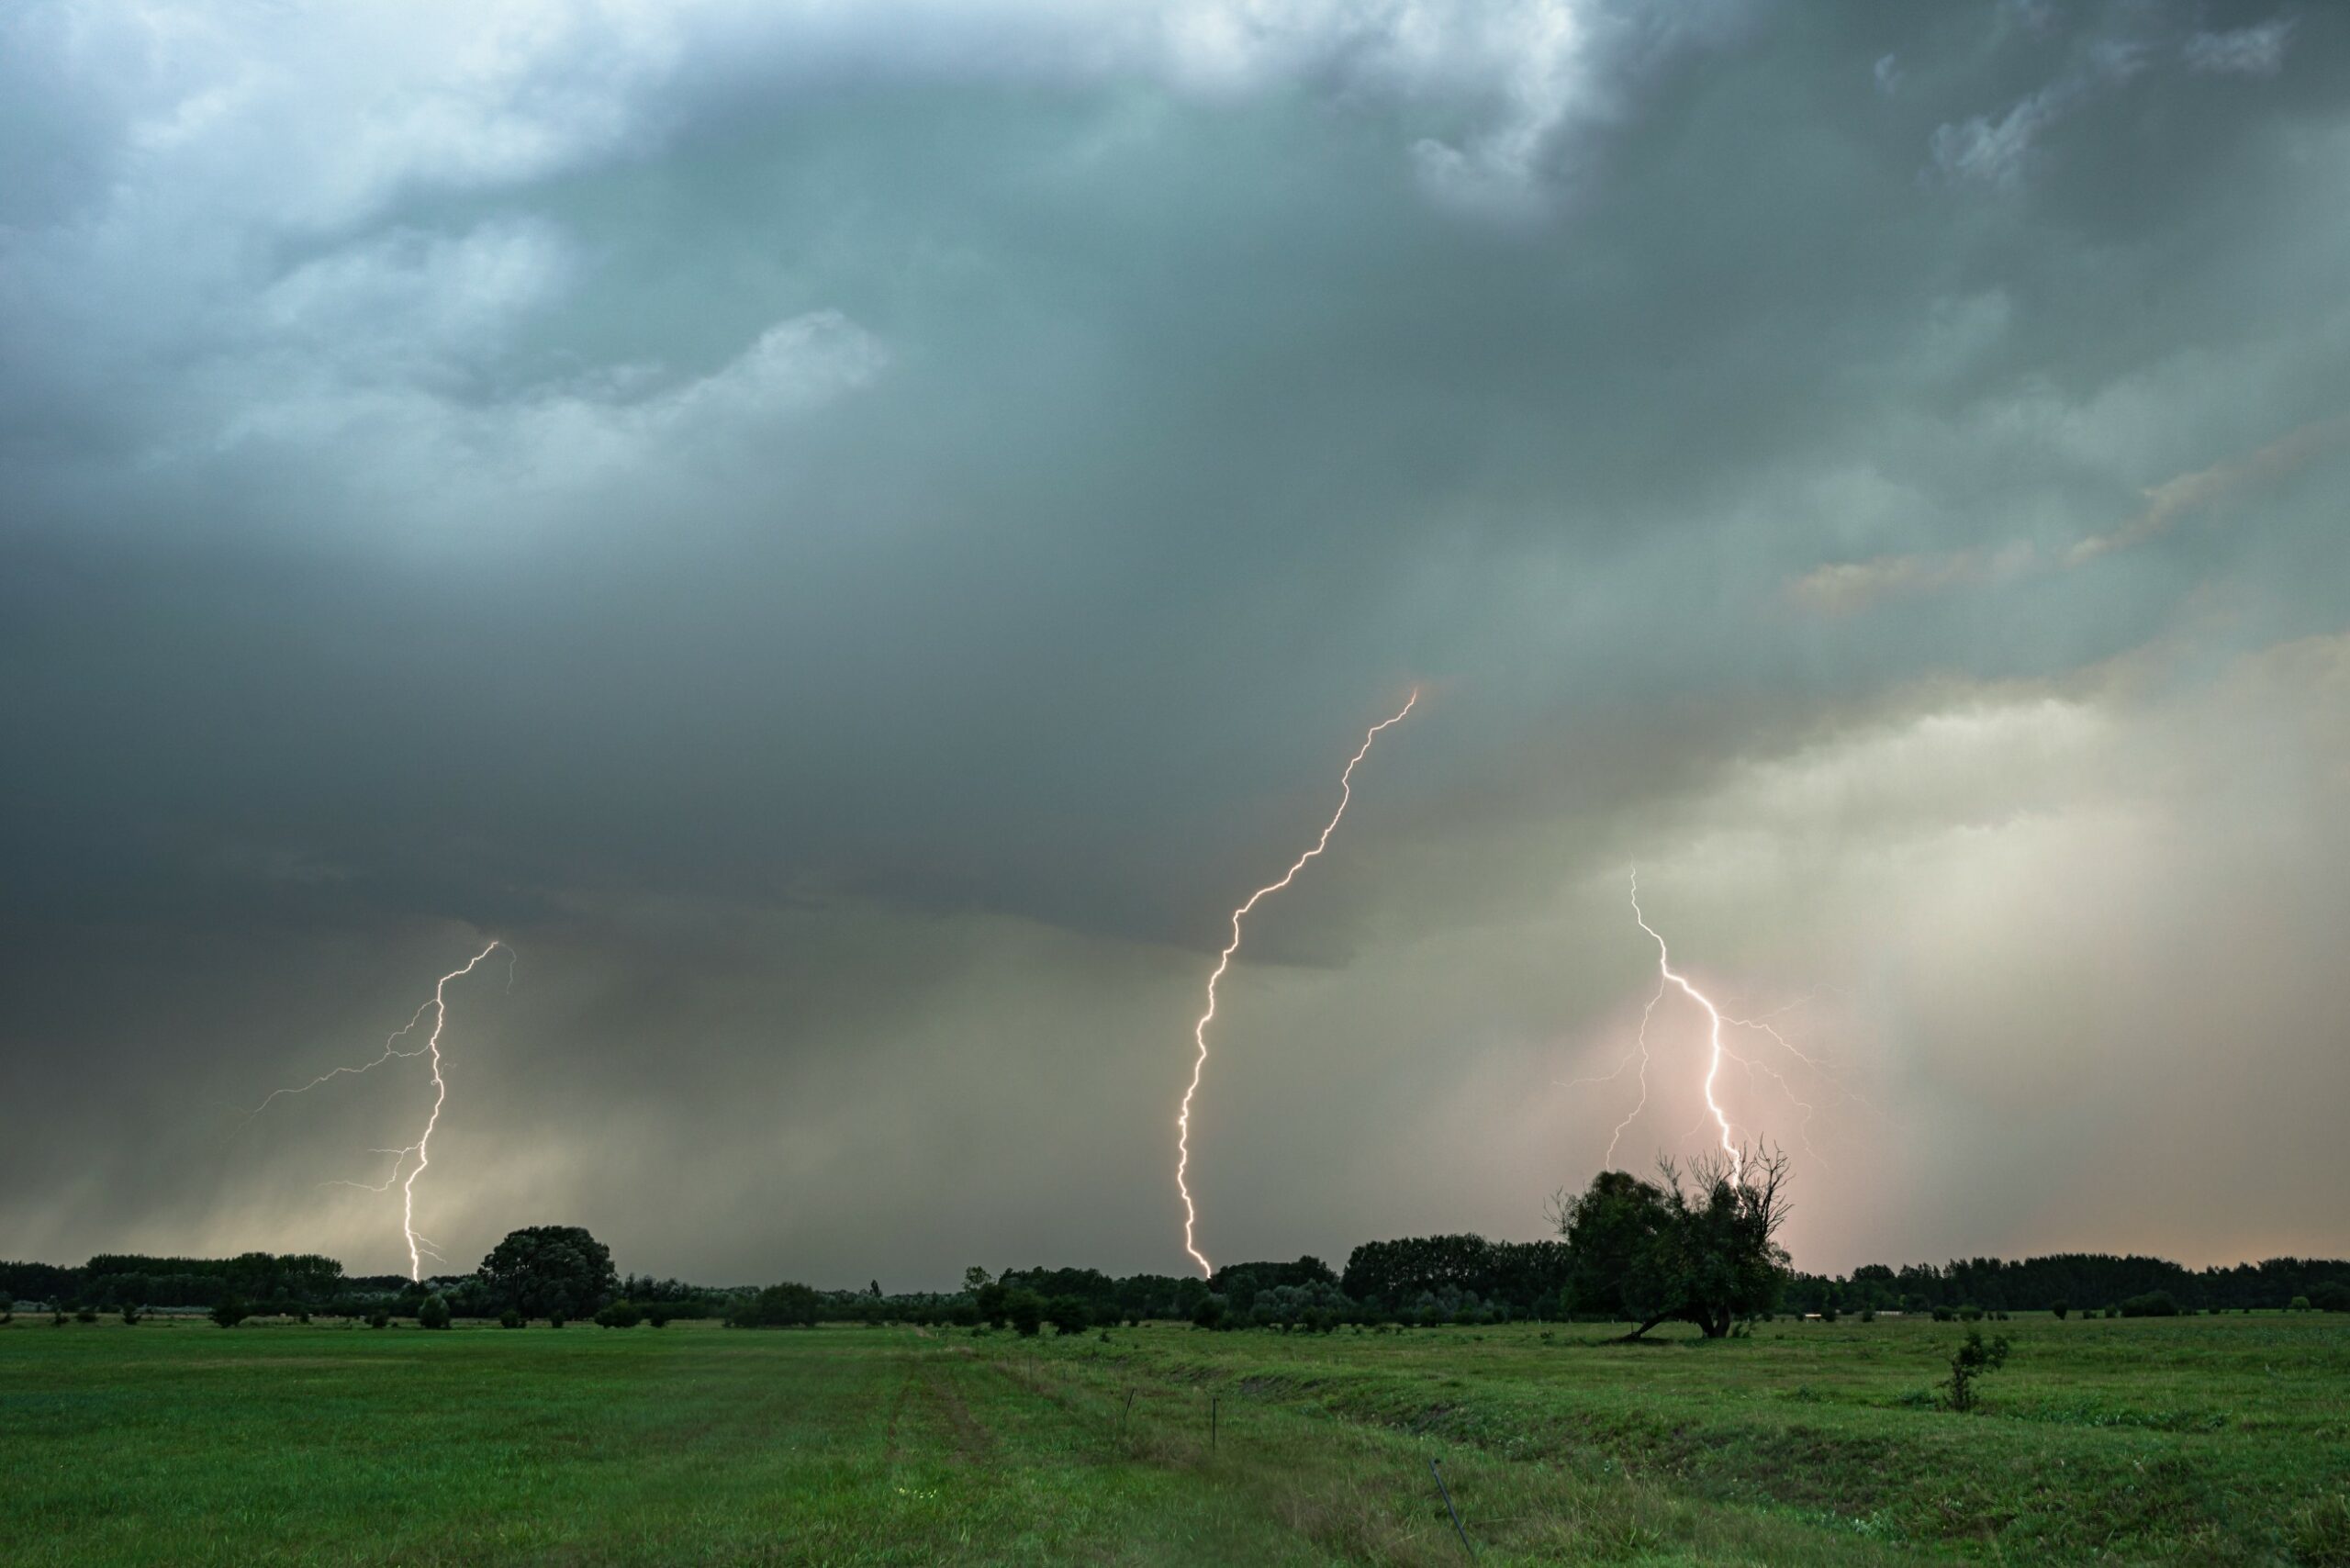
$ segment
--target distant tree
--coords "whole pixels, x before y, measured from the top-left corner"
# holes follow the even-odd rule
[[[567,1320],[566,1315],[560,1311],[552,1311],[547,1316],[548,1325],[551,1329],[559,1329],[565,1326]]]
[[[1691,1321],[1708,1338],[1727,1337],[1737,1323],[1773,1311],[1788,1277],[1788,1257],[1774,1238],[1786,1215],[1787,1158],[1775,1151],[1743,1157],[1734,1177],[1730,1161],[1708,1159],[1691,1166],[1688,1182],[1671,1160],[1660,1162],[1661,1182],[1644,1182],[1619,1171],[1604,1172],[1556,1215],[1569,1255],[1562,1302],[1572,1313],[1600,1313],[1634,1323],[1633,1338],[1665,1321]]]
[[[1003,1327],[1007,1317],[1007,1305],[1012,1290],[1000,1282],[983,1283],[975,1292],[975,1305],[979,1315],[985,1321],[996,1327]]]
[[[1213,1330],[1221,1327],[1226,1315],[1227,1305],[1225,1299],[1219,1295],[1210,1294],[1201,1298],[1192,1309],[1190,1319],[1195,1327]]]
[[[223,1328],[233,1328],[250,1316],[249,1310],[240,1298],[230,1295],[223,1297],[212,1309],[210,1315],[213,1321]]]
[[[784,1282],[766,1288],[751,1297],[739,1301],[726,1320],[731,1327],[812,1327],[817,1321],[823,1300],[813,1288],[796,1282]]]
[[[624,1298],[609,1304],[598,1310],[594,1316],[594,1321],[600,1327],[607,1328],[628,1328],[635,1327],[641,1320],[642,1314],[634,1305]]]
[[[94,1323],[97,1320],[98,1313],[95,1307],[85,1305],[77,1308],[74,1316],[77,1321],[85,1324]]]
[[[391,1315],[387,1310],[378,1307],[370,1314],[367,1320],[371,1328],[381,1329],[387,1328],[391,1321]]]
[[[1973,1386],[1977,1378],[2004,1365],[2009,1348],[2008,1340],[2000,1336],[1986,1344],[1978,1330],[1971,1329],[1953,1358],[1951,1377],[1945,1382],[1950,1409],[1964,1413],[1975,1409],[1980,1400]]]
[[[2312,1305],[2309,1295],[2294,1295],[2288,1305],[2288,1311],[2305,1312],[2312,1310]]]
[[[1052,1324],[1058,1334],[1065,1336],[1081,1332],[1091,1325],[1093,1316],[1084,1299],[1074,1296],[1063,1296],[1052,1299],[1046,1311],[1046,1319]]]
[[[1016,1290],[1008,1294],[1004,1308],[1006,1319],[1023,1338],[1033,1338],[1038,1334],[1046,1309],[1044,1298],[1033,1291]]]
[[[546,1226],[513,1230],[485,1257],[479,1270],[485,1294],[491,1305],[517,1309],[528,1316],[579,1316],[592,1313],[619,1295],[619,1278],[609,1249],[580,1226]]]
[[[965,1293],[976,1294],[990,1283],[991,1276],[985,1268],[975,1265],[964,1270],[962,1288]]]
[[[512,1308],[508,1308],[500,1316],[500,1327],[509,1329],[520,1329],[525,1327],[527,1321],[521,1313]]]
[[[648,1305],[643,1310],[643,1317],[648,1326],[655,1329],[666,1327],[673,1315],[669,1303],[656,1302]]]
[[[140,1307],[134,1305],[127,1304],[121,1309],[120,1316],[126,1326],[136,1326],[144,1315]]]
[[[2180,1306],[2174,1297],[2165,1291],[2155,1291],[2129,1298],[2121,1304],[2120,1310],[2123,1317],[2175,1316],[2180,1315]]]
[[[2059,1299],[2052,1305],[2050,1309],[2053,1316],[2060,1320],[2066,1318],[2069,1312],[2069,1305],[2065,1301]]]
[[[2313,1285],[2307,1294],[2309,1304],[2317,1310],[2331,1313],[2350,1313],[2350,1285],[2335,1280],[2329,1280]]]
[[[420,1327],[426,1329],[444,1330],[450,1327],[452,1315],[450,1307],[444,1296],[437,1293],[427,1296],[419,1305],[416,1316]]]

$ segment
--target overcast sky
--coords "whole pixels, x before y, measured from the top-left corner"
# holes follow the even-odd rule
[[[0,1255],[322,1250],[358,1271],[405,1267],[397,1196],[375,1182],[431,1103],[420,1062],[238,1108],[355,1063],[493,936],[516,962],[450,985],[447,1100],[416,1225],[460,1268],[522,1223],[581,1223],[625,1268],[738,1282],[947,1284],[968,1262],[1181,1271],[1181,1211],[1171,1180],[1192,1025],[1232,905],[1280,873],[1336,807],[1338,767],[1416,685],[1424,696],[1357,770],[1349,813],[1294,887],[1266,902],[1225,988],[1193,1121],[1201,1242],[1219,1261],[1436,1229],[1530,1238],[1640,1101],[1634,1068],[1657,951],[1632,919],[1628,876],[1680,969],[1787,1044],[1735,1030],[1718,1096],[1742,1136],[1793,1150],[1800,1264],[2091,1248],[2192,1261],[2350,1250],[2338,1120],[2350,1104],[2350,15],[2315,3],[1638,4],[1632,0],[23,0],[0,14]],[[1646,1097],[1614,1162],[1640,1169],[1710,1137],[1704,1015],[1675,993],[1657,1007]]]

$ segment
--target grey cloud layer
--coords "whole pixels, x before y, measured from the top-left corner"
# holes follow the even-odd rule
[[[2015,1194],[1939,1193],[1926,1174],[2012,1137],[1962,1064],[2141,1050],[2149,1081],[2209,1058],[2217,1025],[2187,1000],[2100,1021],[2005,938],[2031,859],[1962,854],[2039,822],[2154,913],[2073,935],[2116,964],[2171,946],[2208,956],[2170,985],[2227,994],[2243,875],[2177,844],[2229,842],[2243,814],[2309,829],[2309,854],[2271,861],[2273,907],[2322,917],[2341,859],[2311,801],[2342,766],[2337,731],[2237,783],[2202,772],[2144,806],[2133,767],[2204,756],[2229,729],[2216,680],[2273,751],[2339,683],[2263,650],[2344,630],[2337,488],[2350,361],[2340,204],[2350,39],[2336,17],[2250,6],[2045,8],[1183,6],[1150,15],[1032,3],[971,7],[311,10],[264,28],[239,7],[27,7],[8,20],[12,162],[0,181],[0,789],[11,943],[8,1142],[82,1151],[58,1193],[0,1199],[19,1251],[147,1243],[377,1245],[364,1205],[317,1207],[343,1126],[326,1114],[159,1199],[151,1163],[216,1159],[189,1093],[241,1103],[368,1032],[463,931],[496,928],[527,956],[490,1074],[452,1133],[462,1237],[572,1195],[661,1268],[823,1273],[1082,1241],[1108,1263],[1169,1266],[1157,1103],[1180,1075],[1190,984],[1229,903],[1317,817],[1351,735],[1408,682],[1431,684],[1320,877],[1251,936],[1299,969],[1242,976],[1232,1084],[1209,1084],[1222,1212],[1265,1249],[1456,1221],[1525,1230],[1614,1119],[1546,1086],[1614,1061],[1642,971],[1612,901],[1624,858],[1647,858],[1739,985],[1852,993],[1821,1018],[1886,1119],[1815,1118],[1824,1191],[1856,1159],[1892,1170],[1914,1225],[1821,1197],[1815,1250],[2109,1242],[2129,1216],[2093,1197],[2005,1237]],[[2075,713],[2053,803],[1928,789],[1880,835],[1862,775],[1977,712]],[[2041,1083],[2030,1172],[2118,1156],[2133,1131],[2093,1084]],[[2210,1193],[2301,1096],[2278,1086],[2216,1122],[2188,1185]],[[1757,805],[1754,780],[1824,756],[1803,812]],[[2048,767],[2022,719],[1953,752]],[[2219,1207],[2143,1245],[2228,1251]],[[651,1191],[684,1164],[707,1199],[686,1227]],[[1944,911],[1939,956],[1892,936],[1910,906]],[[2257,994],[2281,1027],[2311,996],[2288,971]],[[2014,1009],[1954,1007],[1951,965]],[[2287,1208],[2276,1235],[2320,1246],[2319,1208]],[[1378,975],[1410,973],[1443,1008],[1400,1006]],[[1755,1085],[1753,1124],[1785,1137],[1792,1113]]]

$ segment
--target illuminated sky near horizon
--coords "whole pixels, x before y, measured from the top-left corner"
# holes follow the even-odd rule
[[[520,1223],[586,1223],[632,1268],[715,1280],[944,1285],[970,1262],[1183,1271],[1172,1124],[1203,984],[1236,903],[1312,842],[1361,733],[1421,684],[1422,706],[1363,765],[1329,853],[1251,918],[1194,1116],[1192,1183],[1215,1257],[1289,1256],[1437,1228],[1534,1237],[1550,1193],[1588,1180],[1636,1091],[1612,1081],[1658,978],[1625,876],[1685,973],[1833,1069],[1723,1076],[1740,1127],[1797,1151],[1794,1250],[1811,1268],[2055,1249],[2150,1249],[2197,1262],[2350,1249],[2336,1126],[2350,1087],[2338,979],[2350,900],[2350,13],[2314,5],[1339,0],[285,4],[27,0],[0,19],[0,1256],[322,1249],[365,1271],[406,1267],[394,1199],[360,1191],[427,1103],[421,1072],[392,1066],[238,1120],[270,1090],[364,1058],[487,937],[512,945],[515,980],[451,986],[445,1109],[416,1220],[460,1264]],[[1669,995],[1651,1022],[1651,1097],[1618,1162],[1703,1150],[1705,1019]]]

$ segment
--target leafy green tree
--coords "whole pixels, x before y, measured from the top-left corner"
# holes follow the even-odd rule
[[[648,1326],[656,1329],[666,1327],[673,1315],[668,1304],[657,1302],[648,1305],[643,1310],[643,1317]]]
[[[371,1328],[379,1329],[388,1328],[391,1321],[391,1314],[386,1309],[378,1307],[370,1314],[367,1320]]]
[[[426,1329],[445,1330],[450,1327],[452,1316],[451,1309],[444,1296],[437,1293],[427,1296],[419,1306],[416,1315],[420,1327]]]
[[[224,1328],[233,1328],[250,1316],[249,1310],[241,1299],[229,1294],[222,1298],[211,1310],[210,1316],[215,1323]]]
[[[1191,1315],[1191,1320],[1195,1327],[1213,1330],[1221,1327],[1226,1316],[1227,1305],[1225,1297],[1214,1294],[1208,1294],[1199,1299]]]
[[[1015,1290],[1008,1294],[1004,1307],[1006,1318],[1023,1338],[1035,1338],[1038,1333],[1047,1309],[1043,1297],[1032,1291]]]
[[[599,1327],[610,1328],[628,1328],[635,1327],[641,1321],[642,1312],[632,1303],[624,1299],[607,1304],[595,1314],[594,1320]]]
[[[2155,1291],[2129,1298],[2121,1304],[2121,1315],[2124,1317],[2173,1316],[2180,1315],[2180,1305],[2168,1292]]]
[[[984,1267],[974,1265],[964,1270],[962,1288],[965,1293],[975,1294],[990,1283],[991,1275]]]
[[[1623,1172],[1604,1172],[1556,1215],[1570,1256],[1562,1301],[1571,1312],[1604,1314],[1635,1323],[1632,1338],[1668,1320],[1693,1322],[1707,1338],[1728,1337],[1737,1324],[1774,1311],[1788,1277],[1788,1258],[1774,1238],[1785,1216],[1786,1156],[1774,1150],[1744,1157],[1734,1178],[1729,1161],[1709,1158],[1692,1165],[1687,1183],[1671,1160],[1660,1162],[1661,1182],[1646,1182]]]
[[[582,1227],[549,1226],[515,1229],[484,1258],[479,1273],[489,1304],[518,1310],[530,1316],[580,1316],[589,1314],[618,1297],[621,1283],[609,1249]]]
[[[135,1305],[126,1304],[121,1309],[120,1316],[126,1326],[136,1326],[144,1315],[140,1308]]]
[[[1057,1334],[1065,1336],[1081,1332],[1091,1325],[1092,1315],[1086,1302],[1077,1296],[1061,1296],[1052,1300],[1046,1308],[1046,1318],[1055,1327]]]
[[[2330,1313],[2350,1313],[2350,1284],[2330,1280],[2322,1282],[2311,1287],[2307,1294],[2311,1305],[2318,1310]]]
[[[2312,1309],[2312,1305],[2309,1295],[2294,1295],[2288,1306],[2288,1310],[2297,1312],[2306,1312]]]
[[[2069,1313],[2069,1304],[2060,1298],[2051,1305],[2050,1309],[2053,1316],[2060,1320],[2065,1319]]]
[[[509,1329],[520,1329],[525,1327],[527,1321],[520,1312],[509,1307],[500,1316],[500,1327]]]
[[[982,1319],[996,1327],[1003,1327],[1007,1319],[1007,1305],[1011,1293],[1011,1289],[998,1281],[981,1284],[975,1292],[975,1305]]]

